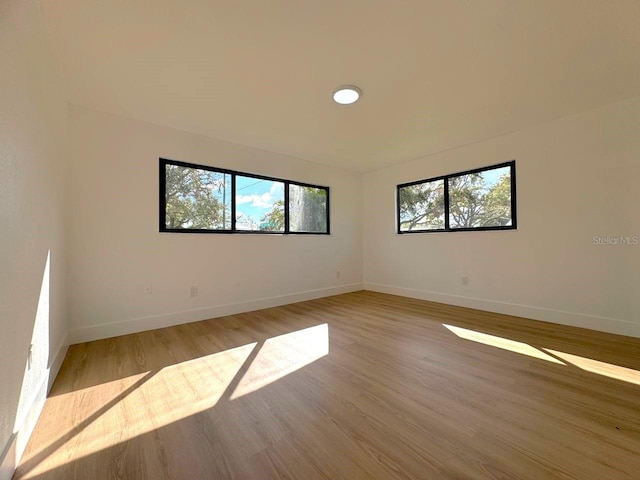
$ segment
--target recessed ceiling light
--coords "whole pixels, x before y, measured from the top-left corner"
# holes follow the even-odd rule
[[[362,94],[361,90],[358,87],[350,85],[346,85],[337,88],[333,94],[333,100],[337,103],[343,105],[347,105],[355,103],[359,99]]]

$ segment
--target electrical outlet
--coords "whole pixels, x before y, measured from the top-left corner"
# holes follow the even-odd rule
[[[468,286],[469,282],[469,277],[467,276],[463,276],[461,280],[462,285],[467,286]]]
[[[29,347],[28,356],[27,361],[29,371],[30,370],[32,366],[33,358],[33,345],[32,343]]]
[[[198,286],[196,285],[192,285],[190,289],[190,294],[191,298],[197,297],[198,295]]]
[[[341,272],[339,269],[336,273],[336,277],[338,280],[341,276]]]
[[[144,289],[144,294],[147,295],[151,295],[152,293],[152,287],[151,285],[147,285]]]

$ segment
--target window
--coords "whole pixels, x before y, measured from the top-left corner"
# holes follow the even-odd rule
[[[289,184],[289,209],[290,231],[298,233],[319,233],[326,232],[328,228],[328,218],[326,214],[328,202],[328,190],[323,188],[293,184]]]
[[[444,179],[429,181],[406,186],[399,189],[400,219],[400,231],[431,230],[444,230],[445,224]]]
[[[284,210],[284,183],[279,181],[262,179],[248,176],[235,175],[235,194],[235,215],[236,229],[246,231],[284,232],[285,223]]]
[[[486,230],[495,230],[516,229],[516,221],[515,160],[506,163],[425,180],[397,185],[397,211],[398,233]]]
[[[160,159],[159,164],[160,189],[159,194],[159,231],[164,232],[205,233],[238,233],[329,234],[329,188],[245,173],[169,160]]]
[[[165,183],[165,216],[164,227],[169,230],[181,230],[185,229],[198,230],[231,230],[230,198],[231,192],[231,175],[217,171],[186,167],[173,164],[166,164],[164,173]]]

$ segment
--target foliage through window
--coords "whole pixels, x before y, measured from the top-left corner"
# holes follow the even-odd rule
[[[231,228],[230,207],[231,179],[230,175],[219,172],[182,167],[168,164],[166,168],[166,217],[165,226],[169,229],[191,229],[222,230]]]
[[[398,233],[446,231],[492,230],[516,229],[516,219],[515,160],[507,163],[410,183],[397,185]]]
[[[240,233],[329,234],[329,188],[262,176],[169,160],[160,159],[160,212],[159,227],[161,232],[212,233]]]
[[[402,231],[425,230],[431,230],[444,229],[445,225],[444,180],[441,179],[430,182],[425,182],[407,186],[399,189],[400,203],[400,225]]]

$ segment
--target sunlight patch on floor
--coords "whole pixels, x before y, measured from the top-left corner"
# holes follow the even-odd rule
[[[115,432],[106,432],[99,428],[95,428],[95,433],[89,442],[83,442],[83,446],[87,444],[92,451],[99,450],[157,429],[213,407],[217,404],[234,378],[257,344],[256,342],[246,345],[165,367],[125,398],[105,416],[103,423],[110,426],[119,425]],[[110,439],[105,446],[105,435]]]
[[[211,408],[217,404],[257,344],[256,342],[165,367],[155,374],[148,372],[83,389],[65,395],[50,398],[54,402],[64,402],[68,407],[63,415],[54,420],[64,427],[66,433],[32,456],[36,464],[27,477],[62,466],[50,459],[64,459],[64,455],[51,455],[61,449],[72,452],[75,458],[81,458],[113,446]],[[97,405],[90,414],[76,418],[73,406],[79,404]],[[66,409],[56,404],[55,409],[59,412]],[[39,456],[46,457],[36,461]]]
[[[51,458],[61,458],[54,454],[60,450],[90,452],[100,450],[103,444],[86,446],[80,443],[84,438],[93,439],[93,445],[99,441],[92,438],[98,434],[94,432],[85,437],[84,432],[95,428],[96,422],[101,422],[103,418],[110,418],[110,409],[114,409],[124,396],[131,392],[149,376],[151,372],[143,372],[138,374],[65,393],[52,396],[48,398],[39,422],[44,425],[52,425],[60,434],[46,442],[44,447],[37,451],[26,453],[21,460],[22,464],[30,467],[25,478],[30,478],[62,465],[65,461],[56,461]],[[81,404],[83,408],[74,408]]]
[[[525,343],[512,340],[459,327],[443,324],[443,326],[459,337],[465,339],[502,349],[558,364],[563,364],[563,362],[552,356],[545,353],[540,350]]]
[[[636,370],[607,363],[567,353],[544,348],[544,350],[583,370],[615,379],[638,385],[640,385],[640,372]]]
[[[328,354],[329,348],[328,325],[323,324],[293,332],[266,340],[230,398],[232,400],[260,389],[309,364]]]
[[[69,454],[78,459],[121,444],[127,441],[213,408],[221,400],[238,398],[260,389],[313,362],[329,353],[328,324],[322,324],[267,339],[261,346],[256,342],[167,366],[156,372],[149,371],[55,396],[48,400],[57,417],[46,420],[57,425],[61,435],[46,444],[47,446],[25,459],[25,479],[62,466]],[[76,413],[78,405],[83,405],[81,417]],[[96,406],[87,412],[86,404]],[[67,453],[53,455],[59,451]]]
[[[585,371],[630,383],[640,385],[640,371],[580,356],[546,348],[535,348],[525,343],[446,324],[442,325],[459,337],[476,342],[555,363],[565,365],[572,365]]]

